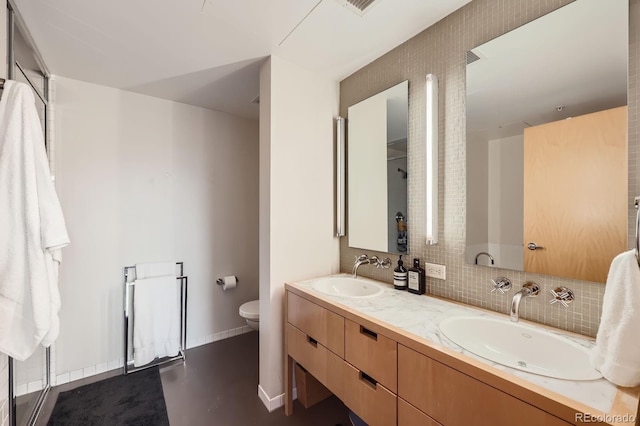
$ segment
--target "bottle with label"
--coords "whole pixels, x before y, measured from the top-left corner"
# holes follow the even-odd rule
[[[397,266],[394,270],[394,288],[398,290],[406,290],[407,288],[408,277],[407,274],[408,273],[407,269],[403,266],[402,255],[400,255]]]
[[[420,262],[418,258],[414,258],[413,267],[408,269],[408,291],[415,294],[424,294],[426,290],[425,279],[425,271],[420,266]]]

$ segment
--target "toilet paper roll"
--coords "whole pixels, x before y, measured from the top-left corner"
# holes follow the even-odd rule
[[[237,280],[236,276],[225,276],[224,279],[223,287],[223,291],[227,291],[226,290],[235,288],[237,284]]]

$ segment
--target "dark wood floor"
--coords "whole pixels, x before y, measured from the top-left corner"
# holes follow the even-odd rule
[[[257,395],[259,361],[258,356],[258,332],[252,332],[188,350],[186,354],[187,362],[161,369],[163,388],[170,422],[172,426],[319,426],[347,426],[351,424],[348,419],[348,410],[337,398],[331,397],[307,409],[295,401],[294,406],[294,415],[287,418],[281,408],[269,414]],[[52,388],[36,425],[46,425],[59,393],[94,381],[118,374],[118,371]]]

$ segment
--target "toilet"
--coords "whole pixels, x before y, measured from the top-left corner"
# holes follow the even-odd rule
[[[254,330],[259,330],[259,300],[254,300],[245,303],[240,306],[239,311],[240,316],[246,319],[248,326]]]

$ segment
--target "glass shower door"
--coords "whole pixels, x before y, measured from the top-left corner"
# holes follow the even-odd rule
[[[23,361],[19,361],[10,358],[9,369],[10,426],[29,426],[34,425],[50,387],[50,349],[39,346],[31,357]],[[48,149],[46,128],[47,116],[47,98],[48,84],[47,75],[38,60],[39,56],[28,41],[20,27],[14,21],[14,11],[9,7],[8,13],[9,29],[9,63],[13,64],[9,69],[9,78],[29,85],[33,91],[37,109],[44,134],[45,146]]]

